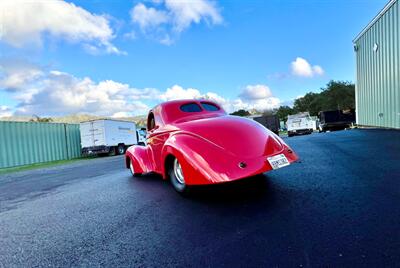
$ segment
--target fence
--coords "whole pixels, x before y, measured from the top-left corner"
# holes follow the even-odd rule
[[[45,123],[31,122],[16,122],[0,121],[0,168],[11,167],[36,163],[76,158],[81,156],[80,133],[78,124]]]

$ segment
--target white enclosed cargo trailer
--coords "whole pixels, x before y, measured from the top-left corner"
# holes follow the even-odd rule
[[[99,120],[91,120],[80,123],[80,129],[82,152],[85,155],[91,154],[110,153],[114,152],[118,154],[122,154],[125,153],[126,148],[130,146],[138,143],[137,139],[136,124],[133,122],[105,119]]]

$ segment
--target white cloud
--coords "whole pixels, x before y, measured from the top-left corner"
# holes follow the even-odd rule
[[[177,32],[181,32],[189,27],[193,23],[199,24],[203,20],[210,24],[220,24],[223,20],[215,3],[210,1],[204,0],[180,1],[182,0],[165,0],[165,5],[172,15],[173,27]]]
[[[317,65],[315,65],[314,67],[313,65],[313,70],[314,74],[319,75],[323,75],[324,73],[324,71],[321,66]]]
[[[0,106],[0,118],[3,117],[8,117],[12,116],[12,112],[10,107],[6,106],[2,105],[4,106]]]
[[[137,38],[136,32],[133,30],[131,31],[126,33],[122,36],[126,39],[130,39],[133,40]]]
[[[166,11],[156,9],[151,7],[147,8],[143,3],[139,3],[132,9],[131,9],[130,13],[132,21],[139,24],[140,28],[144,31],[148,30],[149,28],[156,27],[160,25],[168,22],[170,18],[169,17]]]
[[[149,108],[147,104],[153,105],[159,102],[180,99],[211,99],[222,105],[227,112],[232,112],[240,109],[255,110],[268,110],[279,106],[280,100],[274,96],[268,86],[260,84],[246,86],[241,94],[235,99],[225,98],[214,92],[204,92],[195,88],[185,88],[177,84],[163,91],[153,88],[138,89],[127,84],[111,80],[96,82],[88,77],[80,78],[67,73],[56,70],[49,71],[29,63],[18,62],[14,67],[15,60],[4,61],[0,59],[0,89],[8,91],[18,103],[14,108],[2,106],[0,111],[2,116],[11,115],[13,110],[17,114],[29,115],[36,114],[42,116],[55,116],[76,113],[88,113],[103,116],[111,116],[116,117],[133,115],[146,114]],[[39,73],[39,75],[20,75],[24,73]],[[10,87],[5,87],[1,85],[13,85]],[[34,72],[28,70],[37,70]]]
[[[6,11],[1,13],[0,20],[0,41],[4,42],[15,47],[22,47],[32,45],[42,45],[43,39],[47,36],[55,38],[61,38],[74,43],[82,42],[89,51],[104,51],[108,53],[120,54],[121,53],[111,42],[114,36],[107,16],[93,14],[82,8],[72,3],[54,0],[40,1],[3,0],[0,4],[0,9]]]
[[[245,99],[252,100],[265,99],[271,97],[272,95],[271,91],[268,86],[260,84],[256,84],[258,85],[248,85],[243,91],[240,96],[244,98]]]
[[[88,113],[108,116],[123,112],[127,114],[141,114],[147,112],[148,106],[139,100],[134,100],[133,96],[142,94],[139,89],[132,88],[128,85],[110,80],[107,80],[96,83],[89,78],[77,78],[69,74],[60,72],[50,72],[43,82],[43,88],[32,96],[30,100],[20,104],[18,111],[30,114],[49,114],[84,113]]]
[[[198,24],[203,21],[210,25],[222,24],[223,19],[217,6],[214,2],[207,0],[193,0],[189,1],[173,0],[167,0],[163,1],[156,1],[155,3],[156,7],[148,7],[142,3],[138,3],[131,9],[130,13],[132,22],[138,24],[140,28],[145,34],[148,37],[155,39],[161,43],[167,45],[172,44],[179,34],[190,27],[193,24]]]
[[[323,75],[324,71],[321,66],[317,65],[311,66],[311,65],[308,61],[303,58],[297,56],[296,60],[291,63],[291,68],[293,76],[294,75],[302,77],[312,77],[318,75]]]
[[[6,89],[8,91],[15,91],[23,88],[26,84],[30,84],[34,81],[39,78],[43,75],[41,68],[33,64],[27,63],[20,60],[12,59],[0,59],[0,88]]]
[[[164,101],[182,99],[210,99],[215,101],[221,105],[228,112],[232,112],[240,109],[253,110],[257,110],[261,111],[273,109],[279,107],[281,101],[277,98],[272,96],[270,89],[265,85],[250,85],[245,88],[238,98],[231,100],[224,98],[213,92],[201,93],[201,91],[197,89],[191,88],[186,89],[178,85],[174,85],[173,87],[167,89],[164,93],[160,95],[160,100]]]
[[[127,112],[117,112],[112,115],[110,116],[113,118],[120,118],[132,116]]]
[[[47,71],[40,68],[40,76],[31,79],[31,75],[26,79],[11,79],[14,77],[24,77],[20,75],[29,67],[22,67],[21,61],[19,68],[11,68],[0,60],[0,89],[9,91],[15,100],[19,102],[15,108],[16,114],[27,114],[25,115],[37,114],[45,116],[50,116],[74,113],[88,113],[107,116],[124,113],[133,115],[146,113],[149,107],[141,100],[157,98],[160,93],[155,89],[150,88],[140,89],[130,87],[128,84],[121,83],[111,80],[105,80],[97,83],[87,77],[83,78],[78,78],[68,73],[57,71]],[[12,112],[2,107],[2,114]],[[2,86],[12,84],[12,88]],[[27,63],[26,66],[34,66]]]
[[[265,99],[251,100],[244,100],[240,98],[234,100],[229,103],[230,107],[229,112],[235,111],[240,109],[251,110],[255,110],[260,111],[271,110],[275,108],[278,108],[281,104],[281,102],[279,98],[274,97],[270,97]]]
[[[185,89],[182,87],[178,85],[171,86],[173,87],[167,89],[166,92],[160,95],[160,99],[164,101],[174,100],[183,99],[195,99],[202,98],[202,95],[199,90],[191,88]]]

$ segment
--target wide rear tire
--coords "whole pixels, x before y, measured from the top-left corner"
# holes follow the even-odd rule
[[[175,158],[172,165],[169,170],[169,175],[171,183],[175,190],[181,194],[187,194],[188,192],[188,187],[185,182],[185,179],[182,168],[178,160]]]

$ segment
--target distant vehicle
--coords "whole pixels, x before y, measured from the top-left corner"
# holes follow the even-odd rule
[[[289,115],[286,124],[287,125],[288,137],[291,137],[295,135],[311,134],[313,131],[313,127],[314,129],[315,122],[310,116],[308,112],[303,112],[305,113],[301,113],[293,115]]]
[[[138,143],[136,128],[136,124],[133,122],[105,119],[99,120],[92,120],[80,123],[80,128],[82,152],[83,155],[116,153],[121,155],[125,153],[127,147]]]
[[[138,145],[146,145],[146,137],[147,133],[146,128],[141,128],[136,131],[137,133],[137,137]]]
[[[313,131],[317,131],[318,129],[319,121],[318,116],[310,116],[311,121],[310,124],[312,127]]]
[[[279,118],[275,115],[263,115],[261,116],[253,116],[249,117],[261,124],[265,127],[273,132],[278,135],[279,135],[280,123]]]
[[[181,100],[162,103],[149,111],[147,122],[148,137],[146,146],[130,146],[126,153],[125,164],[130,170],[133,176],[149,173],[160,173],[164,179],[169,179],[177,192],[185,193],[191,185],[200,185],[224,183],[242,179],[276,169],[285,167],[296,161],[298,158],[294,151],[280,138],[268,129],[252,120],[237,116],[230,116],[216,103],[209,100]]]
[[[353,124],[355,123],[355,111],[354,109],[351,109],[347,110],[341,110],[327,111],[323,111],[319,112],[319,132],[325,132],[328,130],[342,130],[349,127]]]

